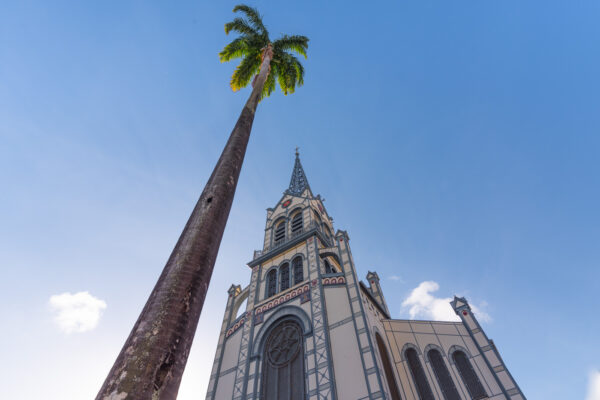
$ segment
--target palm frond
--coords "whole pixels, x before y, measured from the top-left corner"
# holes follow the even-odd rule
[[[297,35],[285,35],[274,42],[273,45],[274,49],[283,51],[290,50],[294,51],[307,58],[307,53],[308,43],[309,39],[305,36]]]
[[[294,70],[296,78],[295,82],[298,86],[302,86],[304,82],[304,69],[300,61],[294,56],[286,52],[284,56],[288,63],[290,67]]]
[[[243,4],[234,6],[233,12],[237,12],[240,11],[244,13],[253,27],[258,33],[268,37],[268,32],[262,21],[262,18],[257,9]]]
[[[232,31],[235,31],[241,34],[252,36],[255,35],[259,35],[259,33],[245,20],[241,18],[235,18],[234,20],[225,24],[225,33],[228,34]]]
[[[294,64],[294,66],[296,70],[297,82],[298,86],[302,86],[304,83],[304,68],[300,62],[296,60],[296,61]]]
[[[279,68],[278,81],[281,89],[285,95],[290,93],[294,93],[295,89],[296,79],[296,71],[292,64],[289,60],[285,58],[281,58],[278,66]]]
[[[230,43],[224,47],[224,48],[219,54],[219,58],[221,62],[225,62],[229,61],[233,59],[242,57],[248,54],[250,48],[248,45],[248,37],[242,36],[235,39]]]
[[[260,68],[261,61],[260,52],[252,52],[244,57],[234,72],[231,79],[230,84],[233,91],[236,91],[248,85],[253,78],[258,72]]]
[[[284,51],[280,51],[275,53],[273,58],[273,62],[276,66],[278,73],[277,79],[280,87],[286,96],[289,93],[294,93],[296,86],[301,86],[304,82],[304,68],[298,59],[294,56]]]

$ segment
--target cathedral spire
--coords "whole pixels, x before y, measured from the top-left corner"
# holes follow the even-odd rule
[[[299,150],[297,146],[295,156],[296,154],[295,162],[293,170],[289,187],[285,193],[288,194],[299,196],[308,188],[310,188],[305,174],[301,163],[299,157]]]

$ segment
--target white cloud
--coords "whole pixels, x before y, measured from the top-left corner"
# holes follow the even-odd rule
[[[403,302],[402,305],[405,309],[408,308],[410,319],[421,318],[444,321],[461,321],[452,309],[449,303],[452,299],[448,298],[436,298],[430,293],[439,290],[439,284],[433,281],[424,281],[417,286]]]
[[[96,327],[103,311],[107,306],[105,302],[91,295],[88,291],[72,294],[68,292],[51,296],[49,300],[49,304],[54,314],[54,320],[62,332],[69,334],[75,332],[79,333],[89,331]]]
[[[417,286],[402,303],[402,307],[408,310],[411,319],[419,318],[440,321],[460,321],[460,319],[455,313],[450,304],[451,298],[441,298],[435,297],[432,293],[439,290],[439,284],[434,281],[424,281]],[[487,322],[491,320],[490,316],[480,309],[487,305],[484,301],[480,307],[470,303],[473,312],[479,320]]]
[[[389,276],[388,279],[393,281],[397,281],[401,283],[404,283],[404,281],[401,276],[395,275],[391,275],[393,276]]]
[[[487,307],[487,302],[483,301],[483,303],[482,301],[478,307],[478,305],[469,303],[470,306],[474,315],[476,316],[479,321],[487,322],[491,322],[492,320],[491,316],[481,309]]]
[[[588,389],[587,391],[586,400],[600,400],[600,370],[593,370],[589,375]]]

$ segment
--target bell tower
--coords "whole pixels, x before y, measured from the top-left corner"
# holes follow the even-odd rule
[[[254,251],[254,257],[248,264],[252,271],[250,285],[243,289],[234,285],[230,292],[206,399],[243,399],[250,398],[281,399],[326,399],[347,398],[344,392],[360,394],[359,398],[367,398],[382,391],[381,377],[372,348],[373,340],[368,330],[369,322],[364,312],[360,289],[348,243],[349,237],[345,231],[335,232],[333,224],[321,197],[313,194],[297,151],[289,185],[275,206],[267,209],[263,249]],[[239,313],[237,309],[247,299],[246,311],[235,318]],[[334,359],[340,359],[340,368],[334,368]],[[336,387],[336,381],[345,382],[343,387]],[[388,314],[386,306],[379,306],[382,312]]]
[[[468,400],[464,386],[453,381],[458,375],[446,371],[445,375],[429,369],[435,360],[435,368],[446,365],[447,351],[454,351],[461,366],[468,372],[472,362],[470,357],[481,357],[476,347],[471,352],[469,333],[460,322],[408,321],[391,319],[377,273],[369,271],[367,277],[368,286],[358,279],[347,231],[334,229],[333,222],[320,195],[313,194],[297,151],[289,185],[277,203],[267,211],[262,249],[254,251],[253,259],[246,264],[251,270],[250,283],[245,287],[233,284],[230,289],[207,393],[206,400],[231,400],[254,399],[276,400],[419,399],[442,399],[441,393],[451,393],[452,400]],[[469,374],[469,380],[479,382],[478,392],[496,400],[513,393],[499,386],[493,370],[480,363],[477,370],[484,372]],[[437,384],[434,376],[443,376],[444,382]],[[245,300],[246,309],[239,312]],[[453,385],[447,389],[443,384]]]

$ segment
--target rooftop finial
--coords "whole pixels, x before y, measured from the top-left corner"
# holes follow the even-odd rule
[[[296,149],[295,154],[298,159],[299,155],[299,148],[297,145],[295,149],[295,151]]]

